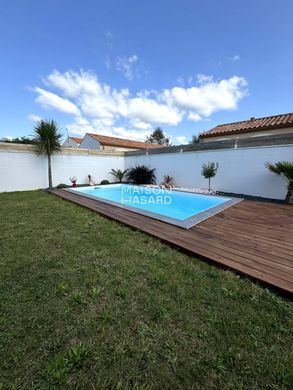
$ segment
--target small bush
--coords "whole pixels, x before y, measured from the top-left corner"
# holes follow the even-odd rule
[[[107,180],[102,180],[100,184],[103,185],[107,185],[111,183]]]
[[[71,187],[69,185],[62,183],[59,184],[55,187],[58,189],[59,189]]]

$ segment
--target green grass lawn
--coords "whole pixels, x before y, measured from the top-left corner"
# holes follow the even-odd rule
[[[291,303],[277,294],[251,281],[181,253],[142,233],[131,229],[41,191],[0,194],[0,357],[0,388],[36,388],[124,389],[227,388],[290,388],[293,379],[292,352],[293,307]]]

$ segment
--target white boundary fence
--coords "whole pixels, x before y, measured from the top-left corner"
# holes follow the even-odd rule
[[[201,175],[201,169],[203,164],[209,162],[219,162],[219,167],[215,178],[211,179],[211,187],[216,190],[226,192],[264,197],[276,199],[284,199],[287,190],[285,181],[281,178],[269,172],[265,165],[266,161],[276,162],[282,160],[293,160],[293,145],[289,146],[267,147],[203,151],[180,153],[131,156],[126,157],[126,168],[134,165],[143,164],[156,168],[157,180],[158,182],[162,181],[165,174],[168,174],[173,177],[176,185],[194,188],[207,188],[208,184],[207,180]]]
[[[0,144],[0,192],[7,191],[33,190],[48,187],[47,158],[43,156],[37,156],[30,145],[22,145],[4,144]],[[61,183],[70,184],[70,177],[76,176],[79,184],[88,184],[88,174],[92,175],[95,182],[100,183],[101,180],[106,179],[112,182],[113,178],[108,172],[113,168],[117,168],[124,169],[124,160],[125,158],[123,153],[109,153],[92,151],[77,149],[63,149],[62,153],[52,156],[53,185],[55,186]]]
[[[76,176],[79,184],[87,184],[87,175],[91,174],[97,183],[104,179],[113,180],[109,172],[112,168],[123,169],[140,164],[145,164],[156,169],[157,180],[158,184],[166,173],[173,176],[176,184],[185,187],[207,188],[207,182],[201,175],[202,164],[211,161],[219,162],[219,169],[217,175],[212,181],[212,186],[215,190],[220,191],[278,199],[284,199],[286,192],[286,182],[281,178],[269,172],[264,166],[267,161],[275,162],[284,160],[293,161],[293,134],[288,136],[275,136],[241,141],[236,146],[234,141],[199,144],[194,146],[175,147],[145,151],[124,152],[113,152],[91,151],[83,149],[63,149],[61,153],[53,156],[52,162],[53,172],[53,185],[61,183],[70,184],[69,177]],[[31,190],[48,187],[47,170],[47,158],[35,156],[32,146],[0,143],[0,192],[11,191]]]

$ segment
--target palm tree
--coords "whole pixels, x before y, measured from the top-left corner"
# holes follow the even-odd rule
[[[274,164],[269,162],[265,164],[268,169],[272,172],[282,177],[287,181],[288,185],[288,190],[286,195],[285,202],[289,204],[293,204],[293,162],[281,161]]]
[[[123,170],[117,169],[112,169],[109,173],[115,177],[120,183],[124,180],[123,179],[127,173],[128,169],[121,171]]]
[[[47,156],[48,160],[48,173],[49,189],[53,189],[52,179],[51,155],[61,150],[61,146],[60,142],[62,137],[57,124],[54,120],[46,121],[48,120],[41,120],[36,123],[36,125],[34,129],[33,140],[35,142],[36,152],[39,155],[43,154]]]

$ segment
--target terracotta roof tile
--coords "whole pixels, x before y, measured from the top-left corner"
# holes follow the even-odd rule
[[[147,149],[160,148],[164,147],[163,145],[153,144],[143,142],[139,141],[134,141],[120,138],[101,135],[98,134],[86,133],[90,136],[94,138],[99,141],[102,145],[111,146],[130,148],[143,149]]]
[[[236,134],[252,132],[275,129],[290,127],[293,127],[293,113],[287,113],[289,114],[284,114],[267,117],[259,118],[252,118],[248,120],[237,122],[219,125],[203,133],[200,137],[205,138],[224,135]]]
[[[69,137],[69,138],[79,144],[81,143],[83,138],[75,137]]]

